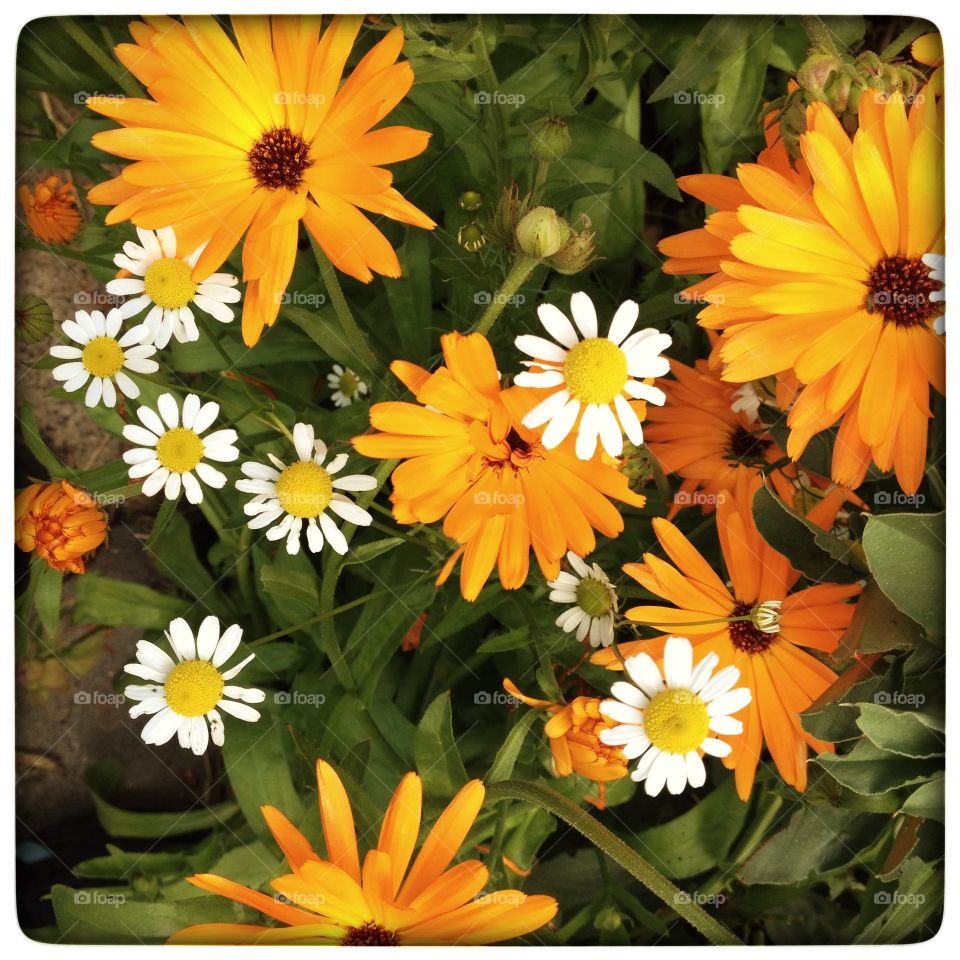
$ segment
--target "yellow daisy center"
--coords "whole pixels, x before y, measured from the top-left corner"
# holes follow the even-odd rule
[[[305,519],[315,517],[322,513],[332,499],[333,491],[332,478],[324,468],[311,461],[298,461],[285,468],[276,482],[276,496],[284,511],[296,517]]]
[[[193,299],[197,285],[191,278],[191,267],[185,261],[175,258],[164,258],[154,262],[147,270],[145,277],[145,292],[154,304],[165,309],[175,310],[186,306]]]
[[[609,613],[612,607],[612,600],[609,589],[606,585],[593,578],[582,579],[576,589],[576,603],[590,618],[599,618]]]
[[[583,340],[570,349],[565,360],[563,370],[567,388],[572,396],[584,403],[605,405],[611,403],[623,390],[628,378],[627,356],[616,344],[605,338],[596,337]]]
[[[689,690],[669,688],[655,696],[645,711],[644,726],[651,743],[662,751],[675,754],[685,754],[700,748],[709,731],[709,717],[706,706],[700,698]]]
[[[112,377],[122,368],[124,360],[123,350],[119,345],[118,341],[111,337],[101,336],[91,339],[82,350],[82,363],[84,367],[91,375],[102,378]]]
[[[164,696],[169,707],[180,716],[193,717],[204,715],[214,708],[221,698],[224,687],[224,680],[217,668],[207,661],[197,660],[190,660],[179,663],[170,671],[164,686]]]
[[[203,442],[195,431],[181,427],[177,427],[166,432],[159,440],[157,444],[157,458],[162,466],[175,473],[183,473],[194,469],[203,457]]]
[[[352,399],[358,393],[360,380],[358,376],[351,370],[345,369],[339,380],[338,388],[340,392],[344,397]]]

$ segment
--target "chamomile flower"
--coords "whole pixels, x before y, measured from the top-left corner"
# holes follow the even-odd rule
[[[549,583],[551,600],[569,606],[557,618],[556,625],[569,634],[575,632],[578,642],[589,638],[590,647],[609,646],[613,640],[613,625],[618,606],[617,593],[604,571],[595,563],[589,564],[572,552],[567,552],[567,559],[574,572],[561,571],[557,579]]]
[[[156,352],[148,327],[143,324],[133,326],[119,337],[123,321],[122,311],[114,307],[106,316],[100,311],[76,311],[74,320],[67,320],[62,325],[63,333],[78,346],[59,344],[50,349],[51,356],[65,361],[52,369],[53,378],[63,382],[65,392],[73,392],[88,384],[85,397],[85,406],[94,407],[101,403],[108,408],[115,407],[117,400],[116,389],[129,399],[136,399],[140,394],[140,389],[127,373],[150,374],[157,372],[159,365],[152,357]]]
[[[125,452],[122,459],[130,465],[129,476],[131,480],[143,480],[142,493],[151,497],[163,488],[166,499],[177,499],[182,488],[189,503],[199,503],[204,499],[200,482],[217,489],[225,485],[227,476],[204,461],[211,460],[222,463],[234,462],[240,454],[234,444],[238,433],[233,429],[220,429],[202,436],[216,420],[220,407],[216,402],[201,403],[199,396],[191,394],[184,398],[181,410],[172,394],[163,394],[157,399],[158,412],[141,405],[135,413],[142,424],[127,424],[123,430],[124,438],[140,446]]]
[[[134,316],[150,306],[145,322],[154,335],[154,341],[159,349],[165,347],[173,335],[180,343],[199,340],[199,332],[191,305],[212,316],[223,324],[234,320],[233,310],[227,305],[241,300],[237,277],[224,273],[214,273],[199,284],[192,279],[192,271],[206,245],[202,245],[188,254],[178,254],[176,234],[172,227],[161,228],[155,232],[137,227],[140,244],[129,241],[124,244],[123,252],[114,256],[114,263],[130,273],[133,277],[112,279],[105,287],[109,293],[122,296],[135,295],[118,307],[124,317]]]
[[[617,309],[606,337],[599,337],[595,307],[587,294],[579,291],[571,296],[571,310],[577,329],[557,307],[543,303],[537,310],[541,322],[554,341],[530,334],[518,336],[514,344],[522,351],[535,359],[522,362],[530,369],[514,379],[519,386],[557,389],[526,414],[522,424],[531,429],[547,424],[541,440],[547,449],[555,448],[577,427],[576,455],[584,461],[593,457],[599,439],[606,453],[615,458],[622,453],[624,433],[635,446],[644,443],[641,422],[628,400],[644,400],[661,406],[665,400],[664,392],[643,380],[664,376],[669,370],[669,360],[659,355],[672,344],[672,338],[650,327],[633,333],[640,311],[636,301],[626,301]]]
[[[731,753],[731,744],[710,735],[734,736],[743,733],[742,721],[732,716],[750,703],[752,696],[749,687],[733,689],[741,674],[735,666],[727,666],[714,674],[720,658],[712,651],[694,666],[692,646],[687,638],[673,636],[667,639],[664,651],[663,675],[649,654],[640,653],[625,660],[625,671],[629,681],[616,681],[610,689],[614,698],[601,703],[599,712],[620,725],[600,732],[601,743],[621,747],[627,760],[638,758],[639,762],[631,774],[632,780],[645,782],[645,792],[650,796],[658,796],[665,784],[671,794],[680,794],[687,785],[701,787],[706,777],[702,754],[724,757]]]
[[[345,407],[351,405],[367,395],[368,391],[367,385],[353,370],[334,364],[332,372],[327,375],[328,388],[333,391],[331,398],[336,407]]]
[[[263,702],[265,696],[262,690],[229,684],[254,657],[253,653],[228,670],[221,669],[236,651],[242,639],[242,628],[235,624],[222,631],[218,617],[208,616],[202,621],[196,636],[183,618],[173,620],[165,634],[177,661],[155,643],[143,640],[137,643],[137,662],[125,666],[124,671],[148,683],[128,686],[123,696],[137,702],[129,710],[132,719],[146,714],[151,717],[140,733],[145,743],[160,746],[177,736],[181,747],[201,756],[206,750],[211,738],[218,747],[224,743],[224,728],[220,710],[241,720],[255,723],[261,714],[248,704]]]
[[[300,549],[300,536],[306,520],[306,540],[311,552],[318,553],[326,541],[338,554],[346,554],[348,543],[330,513],[349,523],[365,526],[372,522],[372,516],[339,491],[367,491],[377,486],[374,477],[359,474],[334,477],[347,464],[348,454],[340,453],[326,464],[327,448],[324,442],[315,438],[313,427],[305,423],[296,423],[292,433],[298,459],[288,465],[269,453],[271,465],[247,461],[240,466],[245,478],[236,482],[236,490],[255,495],[244,507],[244,512],[252,518],[248,525],[251,529],[268,528],[266,535],[269,540],[285,539],[288,554],[297,554]]]

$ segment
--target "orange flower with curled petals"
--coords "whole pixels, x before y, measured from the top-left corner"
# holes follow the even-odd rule
[[[176,944],[338,944],[346,946],[445,945],[483,945],[509,940],[532,933],[554,918],[559,905],[552,897],[505,890],[483,893],[488,880],[488,869],[478,860],[453,861],[465,841],[484,800],[485,788],[477,779],[464,786],[444,810],[415,854],[421,823],[422,787],[418,774],[408,773],[397,787],[384,816],[378,840],[361,861],[349,798],[339,777],[326,761],[317,761],[319,802],[327,859],[321,858],[300,831],[275,807],[262,807],[265,819],[293,872],[270,881],[282,900],[218,876],[203,874],[187,878],[197,888],[232,899],[280,922],[280,926],[231,923],[211,923],[186,927],[167,941]]]
[[[25,184],[21,184],[18,192],[21,205],[24,211],[29,229],[42,242],[48,244],[68,244],[79,234],[83,221],[77,206],[76,189],[71,181],[61,182],[58,176],[54,175],[35,184],[32,190]]]
[[[601,731],[616,726],[618,721],[611,720],[600,713],[601,698],[580,696],[565,704],[529,697],[523,694],[510,679],[504,679],[503,687],[511,695],[532,708],[545,708],[551,716],[544,729],[550,743],[556,774],[561,777],[576,773],[590,780],[602,783],[622,778],[628,774],[627,762],[620,747],[603,744],[599,738]]]
[[[85,557],[105,541],[107,530],[107,517],[89,494],[64,480],[32,484],[18,494],[15,501],[15,540],[18,547],[27,552],[33,552],[55,570],[80,574],[85,572]]]
[[[557,579],[561,560],[569,550],[582,557],[595,550],[595,530],[611,538],[623,531],[624,521],[611,499],[642,508],[645,498],[630,491],[627,479],[597,451],[590,460],[578,460],[573,438],[548,451],[541,442],[541,430],[527,429],[521,422],[543,392],[517,386],[502,391],[497,365],[488,341],[480,334],[449,333],[441,338],[445,364],[432,374],[412,364],[396,361],[390,368],[414,394],[417,402],[383,402],[370,409],[370,424],[380,432],[354,437],[352,443],[362,455],[383,459],[405,459],[392,473],[394,517],[401,523],[431,523],[443,519],[443,532],[460,545],[442,570],[437,584],[444,582],[461,557],[460,593],[474,601],[496,565],[503,589],[518,589],[527,579],[531,548],[547,581]]]

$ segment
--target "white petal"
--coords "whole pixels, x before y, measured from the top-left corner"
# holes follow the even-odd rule
[[[156,447],[159,438],[145,428],[135,424],[126,424],[123,429],[122,434],[125,439],[139,446],[151,448]],[[139,412],[145,408],[141,407],[138,411]]]
[[[568,348],[575,346],[579,339],[576,331],[568,318],[554,305],[545,303],[540,305],[537,311],[539,319],[546,330],[558,343]]]
[[[570,398],[568,393],[565,389],[554,392],[545,398],[527,412],[522,421],[524,426],[534,429],[553,419],[563,408]]]
[[[220,471],[206,463],[200,461],[194,469],[197,474],[204,483],[214,489],[220,489],[224,487],[227,479],[225,475]]]
[[[173,648],[181,660],[193,660],[197,658],[196,646],[193,632],[184,618],[180,617],[173,620],[168,626],[168,637]]]
[[[670,794],[675,795],[681,794],[687,785],[687,771],[685,755],[677,754],[671,755],[667,781],[667,787]]]
[[[212,662],[214,666],[219,667],[227,661],[235,652],[241,642],[243,630],[241,626],[237,624],[233,624],[226,629],[220,638],[212,657]]]
[[[188,502],[192,504],[198,504],[202,502],[203,498],[203,491],[198,481],[193,472],[188,471],[181,475],[184,493]]]
[[[603,700],[600,706],[600,712],[605,716],[621,724],[644,725],[644,715],[643,711],[618,700]]]
[[[148,721],[141,732],[141,736],[145,743],[159,746],[168,742],[177,732],[181,718],[168,707],[156,714]]]
[[[581,409],[581,402],[576,398],[570,398],[561,409],[553,418],[544,431],[541,440],[546,449],[552,449],[557,446],[568,436],[576,421]],[[561,396],[566,395],[566,391],[561,391]]]
[[[698,788],[704,785],[706,778],[706,771],[701,756],[695,751],[691,751],[685,755],[686,777],[691,787]]]
[[[627,300],[620,305],[616,312],[609,328],[608,339],[619,346],[631,332],[636,323],[639,316],[639,306],[637,302],[632,300]]]
[[[329,509],[348,522],[360,526],[369,526],[372,522],[372,517],[368,512],[351,501],[345,498],[343,499],[335,499],[330,502]]]
[[[708,702],[715,699],[733,688],[740,676],[739,670],[732,665],[723,668],[712,677],[703,687],[699,695],[703,700]]]
[[[152,408],[145,406],[139,406],[136,412],[143,426],[157,436],[159,436],[166,432],[166,428],[158,415]]]
[[[689,689],[691,682],[693,666],[693,651],[689,640],[683,637],[671,636],[667,641],[664,650],[664,678],[667,686]]]
[[[672,759],[674,755],[661,752],[654,760],[646,777],[645,784],[645,791],[648,796],[656,796],[661,792],[669,774],[672,764]]]
[[[218,618],[213,615],[209,615],[202,622],[198,630],[196,638],[197,657],[201,660],[207,661],[211,659],[220,639],[220,624]]]
[[[344,490],[357,492],[371,490],[376,487],[377,483],[375,477],[364,475],[348,475],[339,478],[333,481],[333,487],[338,490]]]
[[[585,408],[579,425],[576,444],[576,454],[579,460],[590,460],[596,451],[597,441],[600,425],[600,418],[599,407],[595,404],[588,404]]]
[[[245,704],[224,699],[221,699],[216,707],[237,718],[249,722],[256,722],[260,717],[260,713],[254,708]]]
[[[731,752],[732,748],[730,744],[717,739],[707,737],[701,745],[701,749],[706,753],[721,758],[727,756]]]
[[[557,344],[536,335],[526,334],[518,336],[515,340],[515,346],[522,352],[538,360],[551,361],[557,363],[563,363],[566,358],[567,351]]]
[[[179,410],[175,399],[172,394],[166,393],[158,397],[157,406],[160,414],[168,428],[172,429],[177,427],[179,423]]]
[[[167,468],[161,466],[151,474],[144,481],[142,487],[142,492],[144,496],[150,497],[156,494],[165,485],[169,472]]]
[[[597,316],[593,302],[587,294],[583,291],[574,293],[571,297],[570,305],[573,318],[584,339],[596,338],[598,334]]]
[[[651,699],[661,692],[664,686],[663,680],[656,664],[648,654],[641,653],[625,659],[625,671],[636,685]]]
[[[342,533],[331,518],[325,513],[319,516],[318,521],[325,538],[333,550],[342,555],[346,553],[348,549],[348,545],[346,540]]]
[[[741,687],[721,695],[708,703],[707,708],[708,714],[712,717],[726,716],[734,714],[741,710],[751,702],[752,696],[749,688]]]
[[[197,414],[201,407],[201,402],[200,397],[194,394],[190,394],[184,398],[181,417],[182,421],[182,426],[188,429],[194,429],[194,422]]]
[[[615,398],[614,403],[621,428],[628,438],[635,446],[643,445],[643,431],[641,423],[635,412],[623,395],[619,393]]]
[[[294,426],[293,433],[294,444],[299,459],[303,461],[308,461],[312,459],[314,451],[314,430],[312,426],[305,423],[299,422]]]
[[[609,405],[598,407],[599,429],[600,439],[607,454],[612,457],[619,457],[623,450],[623,435],[620,427]]]
[[[717,716],[711,718],[709,725],[709,729],[715,733],[726,736],[731,736],[740,735],[743,731],[743,722],[731,716]]]
[[[180,473],[171,472],[167,478],[164,489],[164,495],[167,500],[175,500],[180,494],[182,483]]]
[[[85,403],[87,407],[94,407],[99,404],[103,394],[103,379],[98,377],[92,377],[85,395]]]
[[[649,699],[638,687],[631,683],[624,681],[616,681],[611,686],[611,695],[618,700],[624,703],[642,710],[647,707],[649,703]]]

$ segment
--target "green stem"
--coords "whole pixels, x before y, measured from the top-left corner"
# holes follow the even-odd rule
[[[800,19],[803,27],[811,42],[819,51],[833,56],[840,57],[841,53],[829,29],[819,16],[811,15],[802,15]]]
[[[487,867],[492,886],[496,888],[496,879],[502,872],[502,851],[509,804],[503,804],[498,811],[497,819],[487,859]]]
[[[532,193],[531,206],[535,205],[539,203],[545,185],[547,180],[550,166],[550,161],[542,158],[538,160],[533,181],[531,195]]]
[[[506,156],[507,126],[503,111],[503,105],[498,102],[490,102],[488,109],[492,119],[494,146],[492,154],[498,182],[503,184],[509,180]],[[482,73],[482,81],[488,88],[488,93],[493,99],[498,90],[498,81],[492,63],[484,32],[483,16],[475,16],[476,38],[473,50],[485,61]]]
[[[98,44],[81,28],[70,17],[60,17],[57,21],[64,31],[76,42],[78,46],[100,66],[118,85],[126,95],[135,98],[143,96],[139,86],[130,77],[126,70],[104,52]]]
[[[380,590],[346,603],[317,615],[307,620],[267,635],[258,638],[246,645],[253,648],[283,637],[331,619],[337,615],[364,604],[372,600],[377,599],[387,594],[388,590]]]
[[[486,336],[510,299],[516,294],[521,286],[529,277],[541,260],[519,253],[502,284],[488,305],[477,324],[475,332]]]
[[[571,801],[549,788],[539,784],[516,781],[502,781],[487,786],[486,802],[494,803],[504,800],[518,800],[536,804],[564,821],[632,875],[637,880],[698,931],[713,945],[742,945],[741,941],[725,926],[708,913],[616,835]]]
[[[357,323],[347,303],[338,279],[336,271],[331,261],[311,236],[311,246],[326,288],[344,334],[357,361],[370,374],[376,376],[378,372],[378,365],[373,352],[363,332]]]

